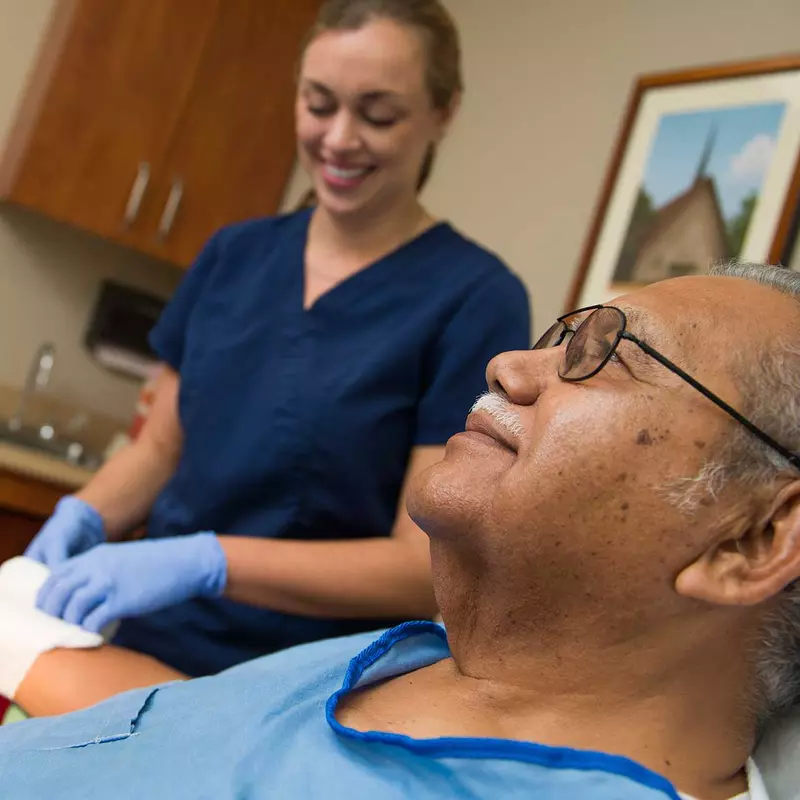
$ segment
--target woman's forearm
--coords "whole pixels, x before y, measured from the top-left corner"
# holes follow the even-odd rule
[[[134,689],[187,678],[187,677],[149,656],[112,646],[104,646],[96,649],[57,649],[41,654],[30,669],[18,688],[14,698],[15,702],[31,716],[48,716],[65,713],[88,707],[119,693]]]
[[[84,488],[75,494],[93,507],[102,515],[109,540],[118,540],[145,520],[156,498],[174,471],[174,461],[166,457],[148,442],[137,442],[116,453],[100,470]]]
[[[267,540],[245,537],[221,536],[220,541],[228,561],[228,581],[225,595],[233,600],[293,614],[322,617],[380,618],[385,617],[429,618],[437,613],[433,594],[427,545],[396,538],[379,538],[360,540],[326,541]]]
[[[179,419],[178,402],[180,387],[180,376],[171,368],[165,365],[160,368],[154,389],[154,402],[146,423],[135,443],[116,453],[77,495],[96,509],[103,519],[109,540],[119,540],[145,520],[156,498],[176,469],[182,448],[182,431]]]

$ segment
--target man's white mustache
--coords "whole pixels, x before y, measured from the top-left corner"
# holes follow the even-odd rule
[[[496,424],[504,429],[515,440],[522,436],[524,429],[519,414],[508,400],[498,393],[489,391],[479,397],[472,407],[470,413],[482,411],[490,415]]]

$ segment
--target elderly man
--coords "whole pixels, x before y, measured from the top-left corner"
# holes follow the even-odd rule
[[[800,525],[800,434],[800,276],[777,268],[728,266],[710,277],[683,278],[646,287],[605,306],[576,312],[557,321],[533,351],[501,355],[488,366],[489,394],[478,402],[463,432],[449,441],[444,460],[420,477],[408,495],[411,515],[429,535],[437,595],[447,630],[428,622],[409,623],[379,635],[328,641],[257,660],[211,678],[138,689],[76,714],[21,723],[0,731],[0,796],[12,798],[431,798],[436,797],[633,799],[767,797],[750,757],[763,724],[798,700]],[[101,648],[95,651],[52,651],[35,662],[17,694],[23,704],[60,680],[94,681],[111,658],[121,671],[102,691],[137,684],[135,672],[125,675],[126,654]],[[157,665],[147,665],[145,681],[161,678]]]

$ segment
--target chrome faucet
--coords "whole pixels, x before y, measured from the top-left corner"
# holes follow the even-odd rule
[[[8,421],[8,427],[12,432],[20,431],[23,427],[27,407],[34,393],[47,387],[55,361],[56,348],[54,344],[47,342],[40,346],[29,368],[25,383],[20,393],[17,409],[13,416]]]

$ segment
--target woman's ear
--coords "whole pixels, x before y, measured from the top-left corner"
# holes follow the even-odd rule
[[[682,570],[675,582],[676,591],[683,596],[719,605],[757,605],[777,595],[787,586],[800,577],[800,480],[795,480],[780,489],[760,517],[753,519],[744,530],[735,531],[728,537],[714,543],[691,564]]]
[[[455,92],[448,105],[436,111],[438,118],[438,134],[436,143],[441,142],[445,137],[449,131],[454,119],[457,115],[461,105],[462,96],[462,92]]]

